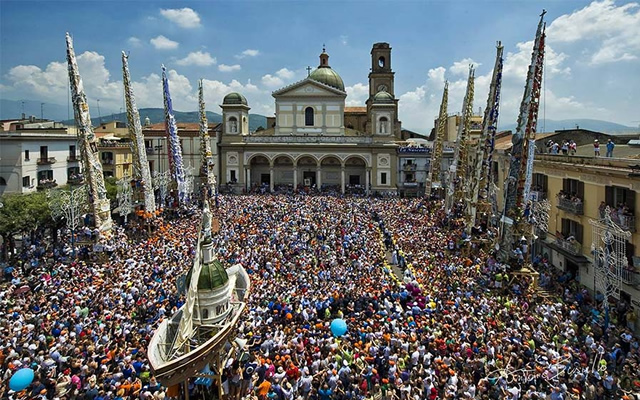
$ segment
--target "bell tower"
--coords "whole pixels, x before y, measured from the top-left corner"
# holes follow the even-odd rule
[[[383,91],[387,92],[394,96],[394,73],[391,68],[391,48],[388,43],[375,43],[371,51],[371,58],[372,62],[371,71],[369,75],[370,100],[377,92]]]

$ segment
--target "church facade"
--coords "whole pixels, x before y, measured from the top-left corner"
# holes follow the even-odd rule
[[[401,124],[398,118],[398,101],[394,94],[394,73],[391,68],[391,47],[386,43],[375,43],[371,51],[371,70],[369,74],[369,97],[363,107],[345,107],[346,91],[340,75],[329,66],[329,55],[323,49],[318,67],[304,79],[271,93],[275,100],[275,117],[268,118],[268,129],[249,133],[248,121],[250,108],[245,97],[238,93],[229,93],[223,100],[222,108],[223,120],[220,142],[220,184],[237,193],[261,187],[272,191],[281,187],[298,188],[306,187],[344,192],[357,191],[362,193],[395,191],[398,174],[396,143],[401,139]]]

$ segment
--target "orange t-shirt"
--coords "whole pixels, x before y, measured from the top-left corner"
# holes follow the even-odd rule
[[[257,387],[259,396],[267,396],[271,386],[271,384],[269,381],[265,380]]]

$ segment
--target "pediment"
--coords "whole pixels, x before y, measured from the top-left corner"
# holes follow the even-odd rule
[[[346,96],[346,94],[340,90],[308,78],[306,79],[295,83],[272,93],[273,97],[298,97],[305,96],[317,97]]]

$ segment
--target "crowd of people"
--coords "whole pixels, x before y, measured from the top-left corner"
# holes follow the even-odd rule
[[[635,335],[635,312],[604,313],[600,303],[571,276],[549,265],[543,254],[533,260],[546,291],[542,295],[533,276],[513,271],[496,259],[482,233],[469,237],[462,234],[461,221],[444,214],[440,203],[419,199],[359,198],[335,196],[254,194],[243,196],[219,196],[215,213],[221,225],[214,239],[218,258],[228,265],[241,263],[251,275],[252,290],[246,314],[238,327],[238,336],[246,341],[246,354],[234,353],[224,369],[222,383],[226,400],[489,399],[634,399],[640,391],[640,345]],[[30,244],[10,263],[0,296],[0,324],[5,334],[0,346],[0,363],[4,371],[0,397],[55,399],[162,399],[168,392],[155,379],[146,358],[146,346],[158,322],[177,311],[185,299],[176,289],[175,279],[186,272],[194,256],[199,214],[165,216],[156,220],[152,234],[146,229],[118,229],[106,263],[72,260],[67,265],[53,259],[59,250],[44,242]],[[10,392],[7,382],[15,371],[26,366],[37,372],[34,382],[23,392]],[[347,333],[336,338],[330,330],[332,320],[339,318],[347,322]],[[204,398],[215,390],[191,383],[191,396]]]

